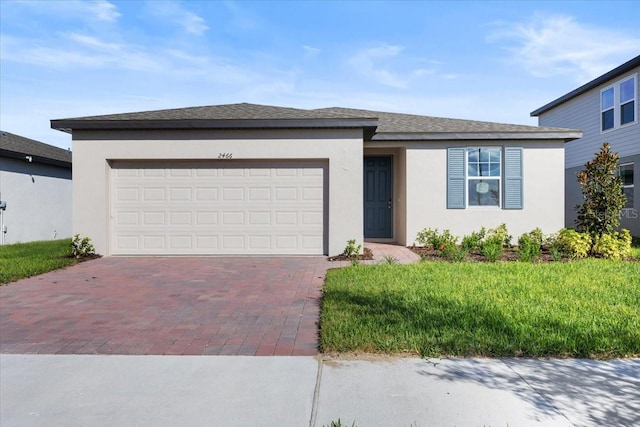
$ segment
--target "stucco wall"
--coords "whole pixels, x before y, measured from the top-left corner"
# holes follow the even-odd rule
[[[234,159],[328,159],[329,165],[328,246],[330,255],[341,253],[349,239],[363,240],[362,200],[363,151],[361,130],[346,129],[341,130],[263,130],[241,131],[172,130],[160,131],[74,131],[74,202],[73,207],[74,217],[73,232],[91,238],[97,251],[102,254],[109,255],[109,160],[144,159],[148,160],[165,159],[217,159],[220,153],[231,153]]]
[[[0,199],[7,202],[7,209],[2,212],[2,220],[7,229],[5,236],[5,244],[43,240],[50,240],[71,237],[72,225],[72,192],[71,169],[3,157],[0,160]]]
[[[546,233],[556,232],[564,226],[564,149],[562,141],[552,142],[520,141],[457,141],[455,142],[434,142],[412,143],[406,146],[406,198],[407,202],[406,237],[406,244],[413,244],[417,233],[425,228],[449,229],[454,235],[462,236],[478,230],[482,227],[493,228],[504,222],[515,241],[518,236],[539,226]],[[524,210],[507,210],[496,207],[468,207],[464,209],[447,209],[446,204],[447,148],[457,146],[483,147],[488,146],[506,146],[523,147],[523,182]]]

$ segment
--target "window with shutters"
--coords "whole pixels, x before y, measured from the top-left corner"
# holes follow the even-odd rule
[[[462,209],[481,206],[496,207],[504,209],[523,209],[523,180],[522,165],[523,149],[519,147],[452,147],[447,150],[447,209]]]
[[[485,148],[477,148],[467,148],[466,152],[467,168],[467,206],[500,206],[501,180],[501,148],[497,147]]]

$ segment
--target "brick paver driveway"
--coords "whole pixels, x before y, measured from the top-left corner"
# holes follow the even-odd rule
[[[0,353],[118,354],[150,354],[317,355],[319,304],[326,268],[336,266],[322,257],[271,258],[164,257],[141,258],[106,257],[0,287]]]

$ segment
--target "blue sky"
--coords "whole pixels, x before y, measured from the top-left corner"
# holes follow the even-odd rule
[[[536,125],[529,112],[640,54],[640,1],[535,2],[515,1],[385,2],[151,1],[0,1],[0,128],[64,148],[71,147],[71,135],[52,130],[48,120],[91,115],[243,102],[306,108],[340,106],[437,116]]]

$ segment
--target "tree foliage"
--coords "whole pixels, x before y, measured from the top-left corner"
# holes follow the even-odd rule
[[[618,163],[619,157],[617,153],[611,151],[609,143],[604,143],[593,159],[585,164],[585,169],[578,173],[577,178],[581,187],[584,201],[582,205],[576,206],[577,212],[576,224],[579,231],[589,233],[593,238],[600,237],[604,234],[614,233],[620,222],[620,212],[624,207],[626,199],[623,193],[623,186],[622,181],[618,174]]]

